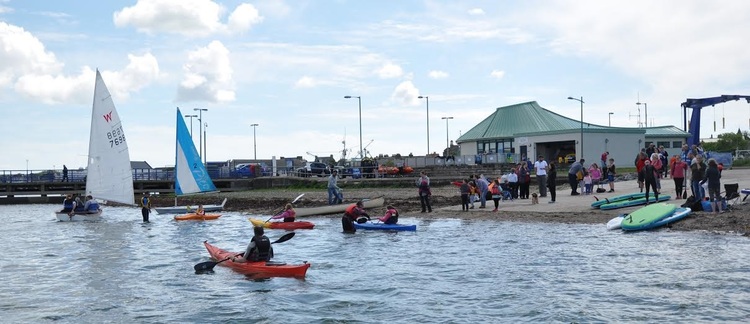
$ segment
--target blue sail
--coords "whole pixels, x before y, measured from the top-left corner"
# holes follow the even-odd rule
[[[182,195],[217,191],[207,171],[195,146],[186,124],[178,107],[177,110],[176,135],[175,182],[175,192],[177,196]]]

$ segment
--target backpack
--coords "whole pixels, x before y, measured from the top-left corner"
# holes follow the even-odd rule
[[[702,211],[704,210],[703,205],[701,201],[696,199],[695,196],[692,195],[686,199],[685,203],[682,204],[681,207],[685,207],[690,208],[693,212]]]

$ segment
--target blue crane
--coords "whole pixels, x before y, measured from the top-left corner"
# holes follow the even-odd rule
[[[700,129],[701,109],[708,106],[714,106],[715,104],[744,99],[750,104],[750,96],[738,95],[722,95],[717,97],[701,98],[695,99],[689,98],[680,105],[683,107],[684,126],[684,130],[692,134],[688,138],[687,144],[690,146],[700,143]],[[687,109],[692,109],[691,119],[688,126]]]

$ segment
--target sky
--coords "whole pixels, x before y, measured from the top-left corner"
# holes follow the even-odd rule
[[[0,170],[80,168],[86,166],[95,71],[101,71],[121,118],[133,161],[147,161],[153,168],[175,165],[175,109],[179,106],[184,116],[201,107],[203,120],[185,118],[199,148],[200,125],[205,123],[207,161],[300,156],[312,161],[314,155],[339,157],[345,148],[350,158],[360,150],[360,141],[371,155],[443,153],[447,140],[454,140],[501,107],[531,101],[560,115],[580,120],[580,103],[567,97],[584,98],[584,122],[619,127],[644,127],[647,103],[649,126],[673,125],[683,128],[681,103],[687,98],[715,97],[723,94],[750,95],[750,45],[747,41],[749,1],[708,1],[687,0],[641,1],[537,0],[521,1],[422,1],[272,0],[256,1],[164,0],[96,1],[0,0],[0,111],[4,125],[0,129]],[[701,138],[749,128],[750,105],[743,100],[705,108],[702,112]]]

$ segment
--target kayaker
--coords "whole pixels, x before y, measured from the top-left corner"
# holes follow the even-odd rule
[[[355,204],[353,204],[348,207],[342,217],[342,228],[345,233],[355,233],[356,229],[353,224],[353,222],[363,223],[370,219],[370,217],[364,210],[364,206],[362,201],[359,201]]]
[[[195,213],[198,215],[205,215],[205,211],[203,205],[201,204],[199,204]]]
[[[378,219],[379,220],[383,223],[386,224],[397,224],[399,214],[395,207],[388,205],[387,210],[384,216]]]
[[[140,201],[140,204],[142,208],[142,212],[143,222],[145,223],[149,223],[149,216],[151,209],[151,204],[150,195],[146,192],[144,192],[142,197]]]
[[[254,229],[254,235],[247,247],[245,253],[240,256],[236,256],[231,259],[234,262],[241,262],[239,263],[247,262],[270,261],[273,256],[273,249],[270,241],[268,237],[264,235],[264,231],[263,227],[256,226]]]
[[[284,211],[279,214],[272,217],[271,219],[283,219],[283,222],[294,222],[295,220],[296,213],[291,203],[287,203],[285,206]]]

